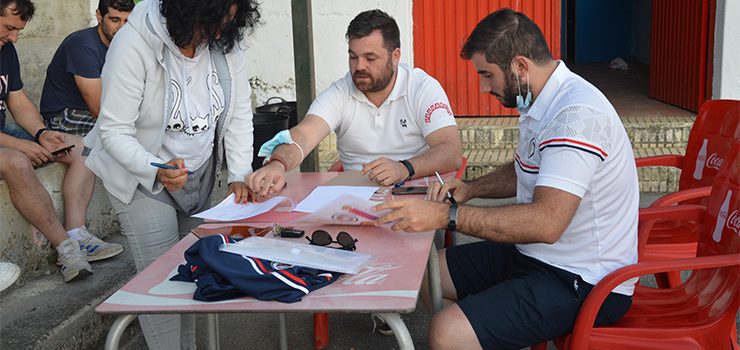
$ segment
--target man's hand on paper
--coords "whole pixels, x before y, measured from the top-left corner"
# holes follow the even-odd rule
[[[169,160],[166,164],[175,166],[179,169],[165,169],[159,168],[157,169],[156,180],[162,184],[168,192],[174,192],[183,188],[188,178],[188,171],[185,167],[184,160],[180,158]]]
[[[390,228],[395,231],[417,232],[430,231],[440,228],[446,227],[449,219],[449,205],[444,203],[415,199],[396,199],[389,200],[374,207],[374,212],[381,212],[384,210],[392,210],[375,221],[379,225],[396,221]]]
[[[403,180],[408,176],[408,171],[402,163],[383,157],[381,157],[368,163],[364,163],[361,172],[364,175],[368,175],[369,179],[383,186],[390,186]]]
[[[246,204],[249,200],[249,189],[245,182],[238,181],[228,184],[228,191],[227,196],[233,192],[235,196],[234,203],[239,203]]]
[[[254,197],[254,200],[259,201],[263,201],[268,198],[277,193],[285,186],[285,170],[283,166],[280,162],[270,162],[261,168],[246,177],[246,184]]]

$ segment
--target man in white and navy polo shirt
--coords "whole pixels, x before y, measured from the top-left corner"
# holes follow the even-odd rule
[[[288,132],[276,136],[280,145],[275,148],[265,165],[248,177],[247,182],[258,197],[279,191],[283,186],[285,172],[299,165],[306,154],[313,149],[332,131],[336,131],[339,156],[345,170],[360,170],[372,180],[384,186],[395,184],[412,178],[456,170],[462,163],[462,149],[457,127],[447,96],[439,83],[423,71],[400,63],[400,34],[395,20],[382,10],[370,10],[358,14],[350,23],[346,34],[349,44],[349,72],[320,94],[312,104],[304,120]]]
[[[507,107],[517,107],[521,115],[519,119],[520,140],[512,163],[471,182],[451,181],[444,186],[432,185],[429,190],[430,201],[399,199],[379,205],[378,210],[393,209],[379,223],[392,222],[394,230],[423,231],[445,227],[478,237],[484,241],[439,251],[443,297],[454,302],[435,315],[429,329],[431,349],[459,348],[462,343],[472,348],[520,349],[566,334],[572,329],[578,310],[593,286],[607,274],[637,261],[638,186],[634,158],[629,140],[617,113],[603,94],[595,87],[569,70],[562,61],[553,60],[539,27],[523,14],[504,8],[484,18],[471,33],[460,54],[471,61],[480,75],[482,92],[494,95]],[[616,287],[604,302],[596,319],[596,325],[608,325],[620,319],[630,306],[635,279]],[[517,204],[493,208],[458,205],[472,198],[504,198],[517,197]],[[447,190],[454,194],[451,203],[445,203]]]

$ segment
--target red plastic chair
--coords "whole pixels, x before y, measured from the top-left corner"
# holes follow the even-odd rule
[[[678,187],[679,191],[656,200],[650,207],[666,207],[678,204],[699,204],[704,205],[714,179],[723,161],[734,161],[725,155],[735,140],[740,139],[740,100],[709,100],[702,104],[688,139],[685,155],[668,155],[640,158],[636,160],[637,167],[654,166],[669,166],[681,169]],[[681,218],[656,221],[647,239],[647,244],[642,252],[640,261],[656,261],[677,258],[687,258],[695,256],[698,237],[702,229],[701,224]],[[677,286],[681,283],[680,272],[656,275],[656,280],[660,287]]]
[[[688,219],[704,224],[699,239],[695,257],[660,261],[642,262],[621,268],[609,274],[596,285],[581,307],[571,334],[553,341],[559,349],[738,349],[735,321],[740,299],[740,162],[726,162],[717,176],[706,206],[693,204],[647,209],[640,213],[641,225],[640,234],[644,234],[652,228],[644,223],[659,219]],[[692,274],[684,284],[675,287],[655,289],[637,286],[633,298],[633,304],[625,316],[618,322],[608,327],[593,327],[594,320],[603,301],[616,286],[631,278],[651,274],[682,271],[693,270]],[[727,155],[736,158],[740,156],[740,141],[736,141]],[[532,349],[545,349],[543,342]]]

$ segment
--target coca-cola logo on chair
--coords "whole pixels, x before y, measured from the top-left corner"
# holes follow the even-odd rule
[[[733,230],[736,233],[740,233],[740,215],[738,215],[738,210],[734,210],[728,217],[726,224],[726,227]]]
[[[711,168],[718,170],[721,166],[723,162],[723,159],[718,156],[717,153],[712,153],[708,158],[706,162],[706,167]]]

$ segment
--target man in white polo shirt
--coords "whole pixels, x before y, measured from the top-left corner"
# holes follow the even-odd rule
[[[528,17],[508,9],[501,9],[484,18],[469,36],[461,52],[463,58],[471,60],[480,76],[482,92],[494,94],[506,107],[517,107],[521,115],[519,122],[520,140],[512,163],[471,182],[451,181],[443,186],[435,184],[429,188],[428,201],[400,199],[378,205],[377,210],[393,209],[379,223],[393,222],[394,230],[425,231],[444,227],[478,237],[484,241],[441,250],[439,256],[443,296],[453,302],[435,315],[430,326],[430,349],[469,348],[519,349],[562,336],[572,329],[578,310],[593,286],[607,274],[637,260],[638,185],[634,158],[629,140],[617,113],[603,94],[595,87],[569,70],[562,61],[553,60],[541,31]],[[608,325],[620,319],[630,306],[634,283],[634,279],[615,288],[602,306],[595,325]],[[518,204],[492,208],[457,205],[473,198],[502,198],[516,196]],[[452,193],[452,203],[446,202],[447,190]]]
[[[284,173],[300,164],[304,156],[332,131],[336,131],[339,156],[345,170],[360,170],[375,182],[387,186],[409,179],[457,169],[462,163],[462,149],[457,127],[446,94],[438,82],[423,71],[400,63],[400,35],[396,21],[382,10],[370,10],[358,14],[350,23],[346,34],[349,44],[349,72],[320,94],[312,104],[304,120],[295,127],[276,136],[271,142],[279,143],[264,166],[249,176],[247,182],[258,198],[280,190],[284,184]]]

